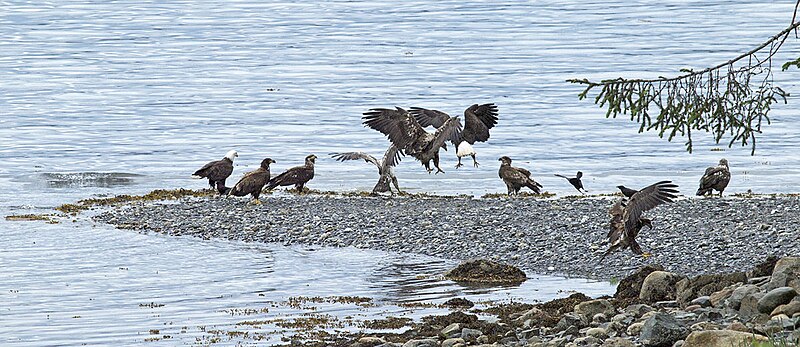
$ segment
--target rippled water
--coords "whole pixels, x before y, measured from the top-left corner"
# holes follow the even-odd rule
[[[477,195],[505,190],[497,176],[497,156],[508,155],[535,174],[549,192],[572,194],[571,187],[551,174],[583,171],[590,192],[611,192],[616,185],[640,186],[662,178],[674,179],[690,194],[702,170],[723,156],[730,160],[734,176],[729,191],[790,192],[798,177],[797,96],[772,110],[773,122],[761,136],[756,157],[739,147],[719,152],[707,137],[700,138],[694,155],[685,153],[681,140],[670,144],[650,134],[636,134],[636,128],[624,119],[603,119],[603,111],[587,101],[576,100],[581,88],[564,82],[568,78],[650,77],[672,75],[681,68],[702,68],[725,61],[757,45],[788,25],[794,2],[728,1],[550,1],[486,3],[462,1],[358,2],[344,1],[264,2],[232,1],[0,2],[0,140],[0,211],[3,215],[46,212],[60,204],[92,196],[147,192],[156,188],[204,188],[204,182],[187,178],[196,168],[234,148],[240,153],[232,179],[256,167],[264,156],[275,158],[274,172],[299,164],[309,152],[320,156],[312,188],[328,190],[370,190],[376,180],[374,169],[361,162],[337,163],[325,156],[333,151],[365,150],[378,156],[388,144],[381,134],[360,125],[361,113],[372,107],[423,106],[457,114],[474,102],[496,102],[501,116],[489,142],[476,145],[481,168],[454,169],[454,153],[443,154],[444,175],[428,175],[409,157],[396,169],[401,186],[411,191]],[[188,328],[182,336],[200,336],[197,326],[229,325],[235,320],[219,310],[253,305],[257,300],[284,301],[287,295],[365,295],[389,302],[445,297],[464,288],[440,282],[427,286],[406,283],[418,269],[432,274],[451,264],[441,260],[352,250],[311,250],[132,234],[83,223],[0,222],[0,310],[13,313],[0,315],[0,341],[18,341],[28,345],[75,344],[78,335],[91,344],[109,343],[117,336],[131,344],[144,341],[150,329]],[[795,95],[799,91],[796,70],[776,74],[776,84]],[[537,298],[548,289],[523,287],[489,295]],[[777,57],[780,62],[798,57],[792,38]],[[577,287],[573,282],[551,282],[544,288]],[[151,301],[165,306],[151,309],[137,306]],[[607,285],[593,284],[584,290],[607,290]],[[336,289],[350,283],[363,283],[346,291]]]

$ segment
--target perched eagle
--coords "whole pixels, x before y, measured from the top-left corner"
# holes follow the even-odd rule
[[[487,104],[473,104],[464,111],[464,128],[457,139],[452,141],[453,145],[457,148],[456,153],[458,160],[457,168],[462,167],[461,158],[467,156],[472,156],[474,167],[480,166],[476,159],[476,153],[472,146],[476,142],[485,142],[490,138],[489,130],[497,124],[498,118],[498,109],[496,105],[492,103]],[[422,127],[433,126],[437,128],[441,127],[447,120],[451,118],[447,113],[441,111],[415,107],[411,107],[410,112]]]
[[[576,172],[576,177],[567,177],[563,175],[558,174],[554,174],[554,176],[563,178],[567,180],[574,188],[583,194],[587,193],[586,192],[585,188],[583,186],[581,179],[583,175],[581,171]]]
[[[225,185],[225,181],[231,174],[233,170],[233,162],[234,158],[238,157],[238,153],[234,150],[230,150],[223,159],[210,162],[206,164],[191,175],[195,178],[208,178],[210,189],[217,189],[220,194],[225,194],[228,189]]]
[[[362,159],[366,162],[371,163],[377,167],[380,177],[372,192],[375,194],[387,191],[394,194],[390,187],[390,183],[394,185],[396,190],[399,194],[400,190],[396,176],[394,175],[393,168],[400,160],[400,154],[396,146],[393,144],[387,149],[381,161],[368,154],[361,152],[331,153],[330,155],[335,159],[339,161],[358,160]]]
[[[395,109],[376,108],[364,113],[364,125],[383,133],[402,153],[410,155],[420,161],[429,173],[433,171],[430,167],[431,159],[437,169],[437,173],[444,172],[439,166],[439,149],[443,147],[446,151],[446,141],[455,141],[461,131],[461,123],[457,117],[452,117],[446,120],[433,134],[426,132],[416,119],[407,111],[399,107]]]
[[[314,177],[314,165],[317,157],[312,154],[305,157],[305,165],[291,168],[272,179],[268,182],[266,189],[271,190],[278,186],[285,186],[294,185],[296,189],[300,192],[303,190],[305,184]]]
[[[511,166],[512,159],[507,156],[500,157],[501,165],[499,171],[499,176],[507,186],[508,190],[508,195],[511,196],[512,194],[517,195],[522,187],[527,187],[537,194],[539,194],[542,186],[531,178],[531,173],[526,169]]]
[[[256,204],[260,204],[259,196],[263,188],[270,180],[270,164],[277,162],[270,158],[265,158],[261,163],[259,168],[253,171],[246,173],[236,184],[233,188],[228,191],[228,195],[243,196],[250,194],[253,198],[253,202]]]
[[[644,254],[635,239],[642,227],[647,226],[652,230],[652,224],[651,220],[641,217],[642,213],[664,203],[673,202],[679,192],[678,186],[670,181],[661,181],[646,187],[632,194],[629,199],[621,198],[613,205],[609,211],[609,215],[611,216],[610,229],[607,236],[609,247],[607,251],[602,255],[602,258],[616,250],[630,247],[633,253],[640,255]]]
[[[709,194],[713,194],[713,190],[719,191],[719,196],[721,197],[725,188],[726,188],[730,181],[731,177],[728,161],[724,158],[720,160],[718,165],[714,167],[708,167],[700,180],[700,186],[696,193],[697,196],[703,196]]]

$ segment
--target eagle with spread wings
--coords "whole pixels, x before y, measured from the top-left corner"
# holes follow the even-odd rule
[[[410,155],[419,160],[429,173],[433,171],[430,166],[431,160],[437,170],[436,173],[443,172],[439,166],[439,148],[447,149],[446,142],[456,140],[461,132],[462,128],[460,121],[457,117],[450,117],[441,124],[434,133],[428,133],[408,111],[399,107],[394,109],[376,108],[364,113],[363,120],[364,125],[380,132],[388,137],[390,141],[402,153]]]
[[[480,166],[476,159],[476,152],[472,146],[477,142],[485,142],[490,138],[489,130],[497,124],[498,118],[498,107],[493,103],[485,104],[473,104],[464,111],[464,129],[457,138],[451,142],[456,148],[456,153],[458,160],[457,168],[464,166],[461,162],[461,157],[472,156],[474,168]],[[422,127],[433,126],[438,129],[440,127],[451,118],[447,113],[441,111],[416,107],[411,107],[410,112],[417,121]]]
[[[643,227],[653,228],[651,220],[642,217],[643,212],[650,210],[662,204],[672,202],[677,198],[678,186],[670,181],[660,181],[635,192],[628,198],[622,198],[615,203],[608,212],[611,217],[610,228],[607,236],[609,247],[602,256],[603,258],[616,250],[630,248],[633,253],[640,255],[645,255],[636,240],[637,235]]]
[[[398,148],[393,143],[387,150],[381,160],[379,160],[371,155],[363,152],[355,152],[333,153],[330,154],[334,159],[340,161],[363,160],[376,166],[380,177],[373,189],[374,194],[385,192],[396,193],[391,190],[390,182],[393,185],[397,193],[401,193],[393,168],[401,160]]]

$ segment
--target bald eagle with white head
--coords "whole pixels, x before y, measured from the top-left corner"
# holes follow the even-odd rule
[[[457,148],[456,153],[458,160],[456,168],[463,166],[461,162],[461,157],[471,156],[473,160],[473,164],[476,169],[479,165],[476,159],[476,152],[472,146],[477,142],[485,142],[490,138],[489,130],[497,124],[498,118],[498,107],[493,103],[485,104],[473,104],[464,111],[464,128],[456,139],[452,140],[452,144]],[[447,120],[451,118],[447,113],[441,111],[416,107],[411,107],[410,112],[422,127],[433,126],[437,128],[441,127]]]
[[[211,189],[217,189],[220,194],[226,194],[228,189],[225,185],[225,181],[233,173],[233,164],[234,158],[238,157],[238,153],[234,150],[230,150],[223,159],[207,163],[197,171],[193,173],[192,177],[197,178],[207,178]]]

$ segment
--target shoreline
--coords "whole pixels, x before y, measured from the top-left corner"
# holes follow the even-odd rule
[[[457,260],[485,258],[512,264],[532,273],[609,280],[621,278],[643,265],[660,264],[668,271],[690,275],[743,271],[770,255],[781,257],[800,253],[800,241],[794,228],[800,221],[800,196],[757,195],[751,198],[683,198],[645,213],[654,223],[654,230],[643,230],[637,238],[643,249],[654,254],[649,258],[636,257],[628,250],[611,254],[601,262],[608,222],[607,212],[616,197],[603,196],[530,199],[451,197],[369,197],[323,194],[262,196],[263,205],[248,204],[248,200],[213,197],[185,198],[168,202],[161,201],[133,200],[115,204],[92,219],[124,229],[159,232],[163,234],[287,244],[303,244],[334,247],[352,247],[404,253],[415,253]]]

